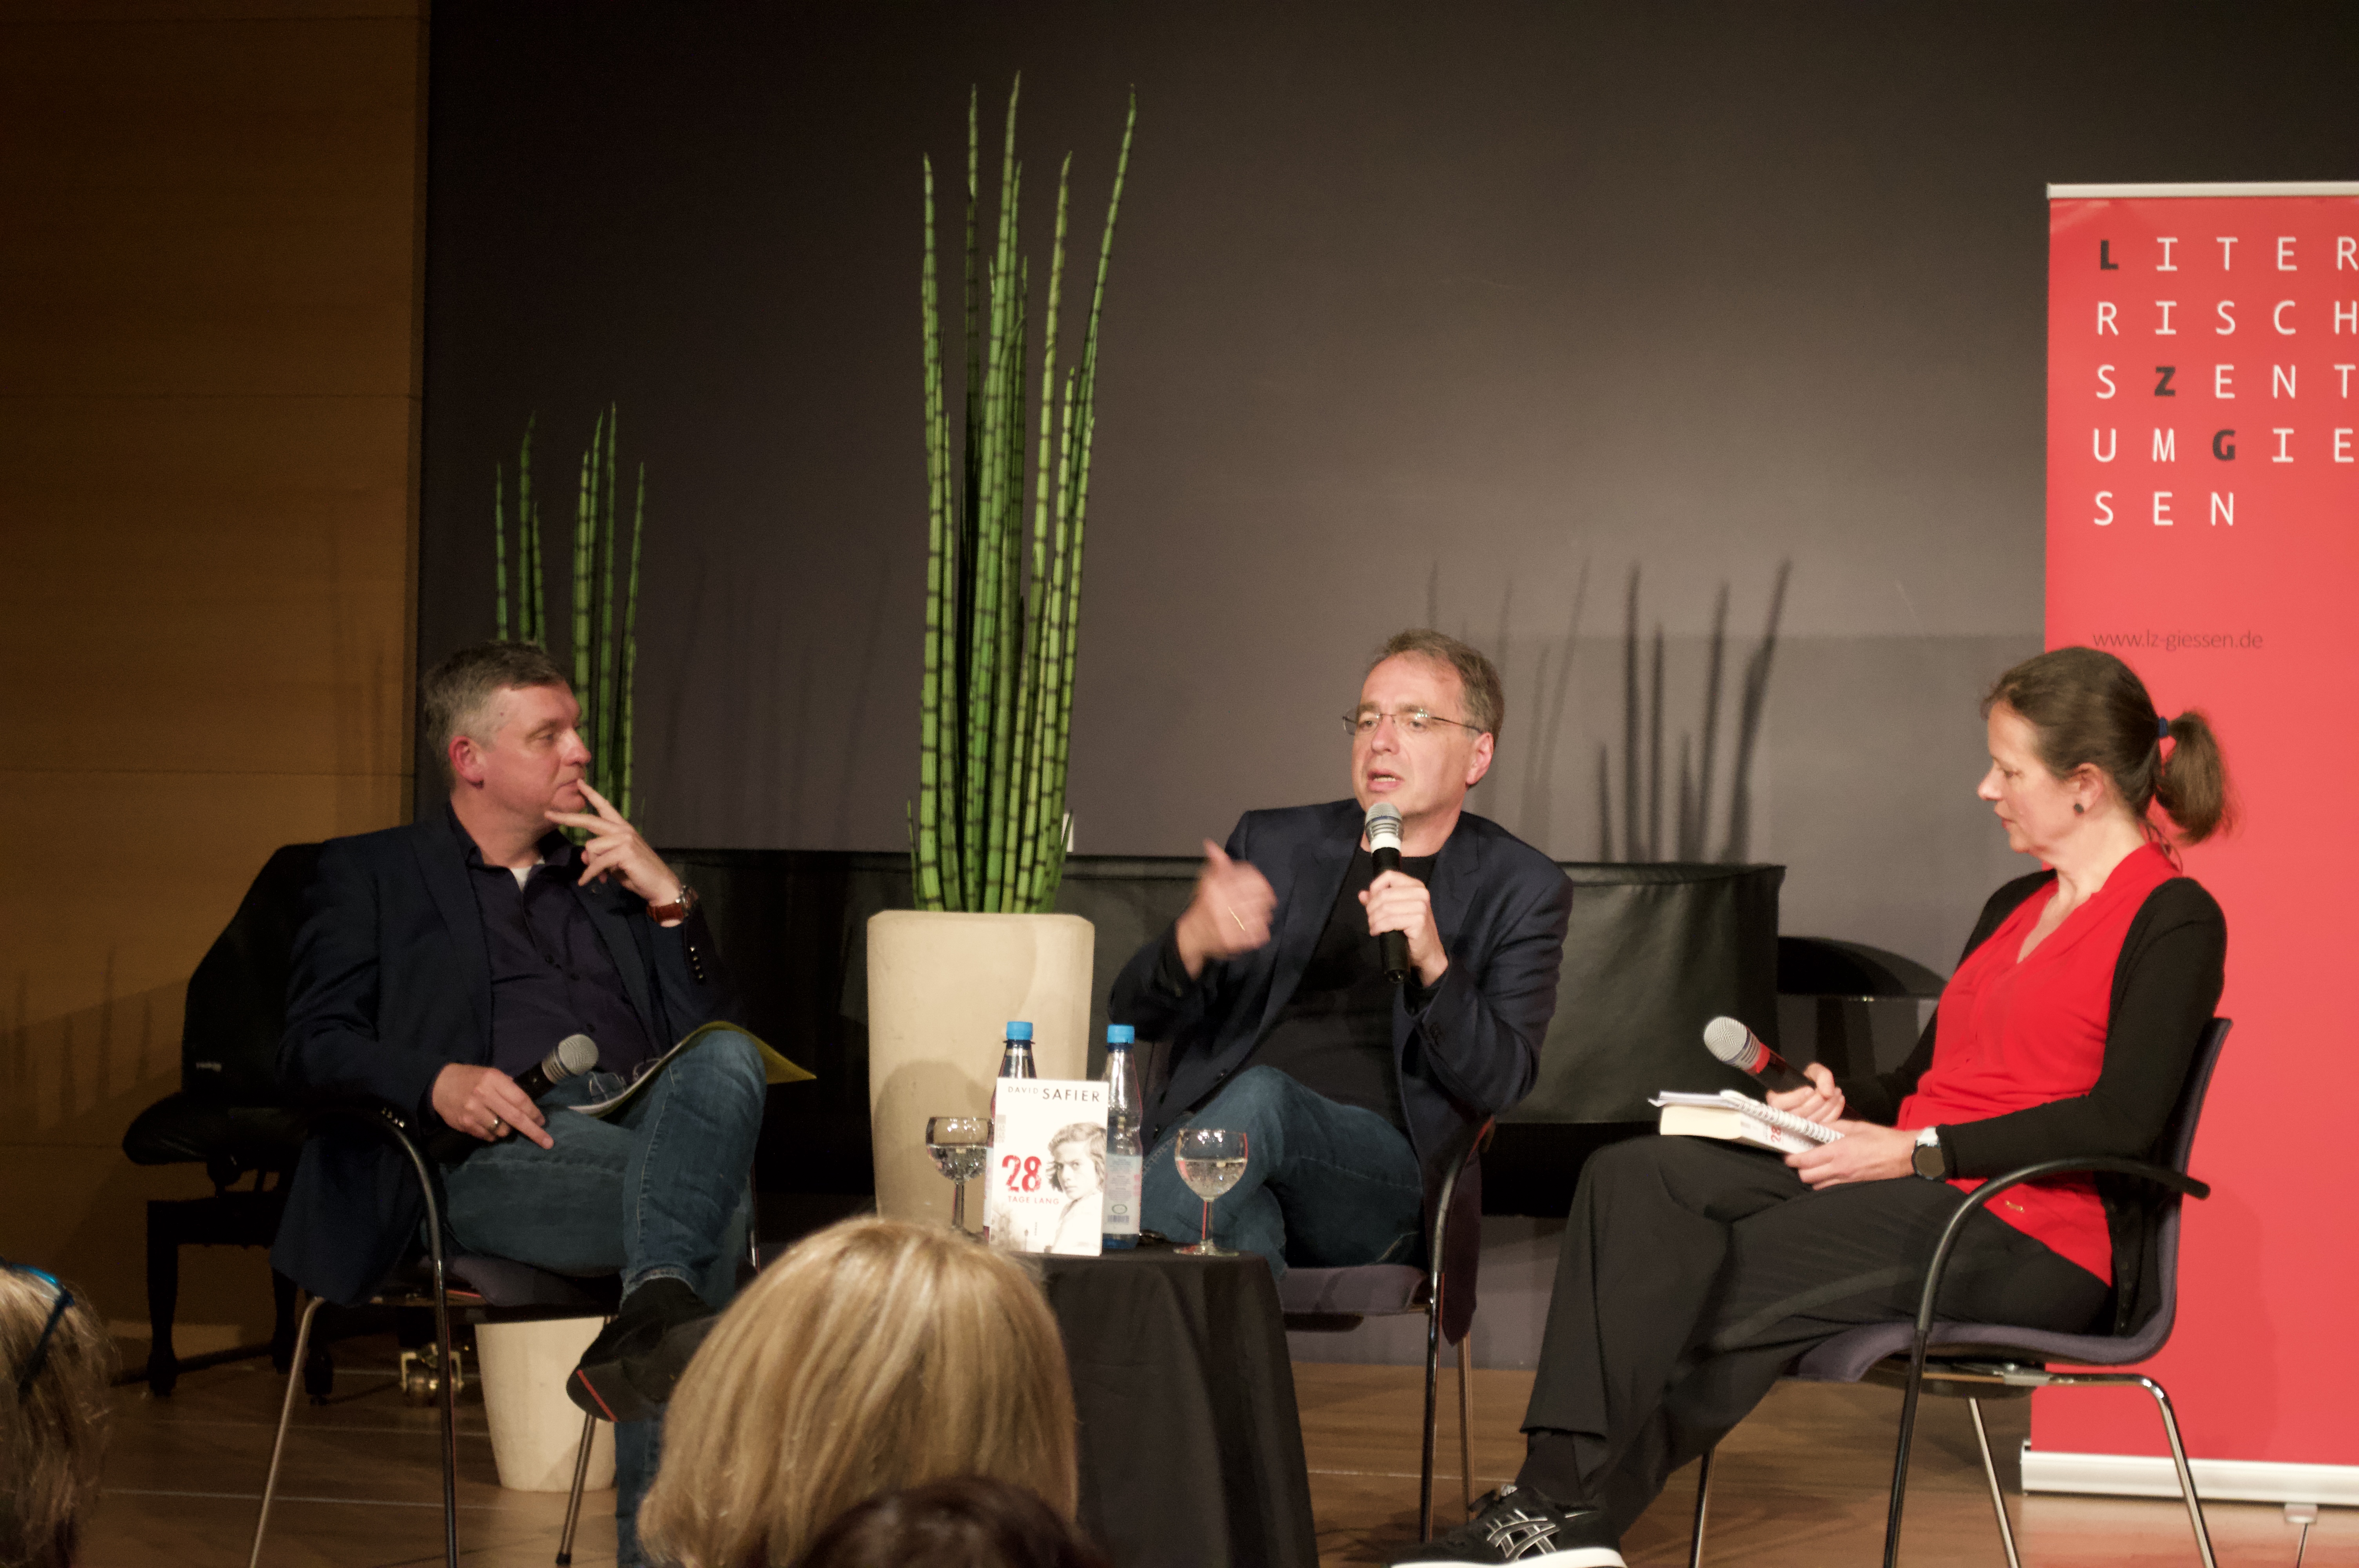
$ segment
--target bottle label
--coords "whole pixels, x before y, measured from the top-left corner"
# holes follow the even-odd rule
[[[1139,1213],[1144,1160],[1139,1155],[1109,1153],[1106,1158],[1103,1230],[1108,1236],[1136,1237],[1140,1228]]]

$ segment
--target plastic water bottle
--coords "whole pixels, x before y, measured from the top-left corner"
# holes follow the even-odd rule
[[[1010,1021],[1006,1024],[1003,1059],[996,1076],[997,1080],[1037,1078],[1031,1047],[1033,1026],[1027,1021]],[[991,1113],[994,1122],[993,1139],[995,1145],[1002,1134],[999,1119],[998,1090],[995,1083],[991,1103]],[[986,1241],[992,1238],[992,1227],[987,1212],[982,1233]]]
[[[1031,1047],[1033,1026],[1029,1022],[1011,1021],[1006,1024],[1003,1058],[997,1076],[1003,1079],[1014,1078],[1031,1079],[1036,1077]]]
[[[1006,1023],[1002,1062],[996,1076],[999,1080],[1036,1078],[1031,1046],[1033,1028],[1029,1022],[1012,1021]],[[997,1092],[995,1087],[992,1104],[992,1113],[995,1119],[998,1113]]]
[[[1141,1099],[1139,1081],[1131,1049],[1136,1035],[1131,1025],[1109,1025],[1104,1078],[1108,1087],[1108,1115],[1102,1245],[1108,1249],[1129,1249],[1137,1246],[1142,1190]]]

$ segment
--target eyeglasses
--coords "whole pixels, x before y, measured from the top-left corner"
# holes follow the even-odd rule
[[[1392,719],[1397,731],[1414,737],[1419,737],[1431,733],[1435,726],[1449,726],[1479,732],[1473,725],[1436,715],[1421,708],[1411,708],[1392,711],[1364,708],[1341,717],[1347,732],[1354,738],[1372,736],[1384,719]]]
[[[19,1397],[28,1392],[32,1382],[45,1363],[49,1346],[63,1314],[73,1303],[74,1298],[55,1276],[42,1270],[0,1259],[0,1266],[31,1276],[47,1283],[56,1294],[56,1301],[23,1371],[16,1382]]]

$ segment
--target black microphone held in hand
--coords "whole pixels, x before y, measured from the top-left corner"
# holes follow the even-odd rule
[[[564,1037],[541,1061],[515,1076],[513,1081],[527,1098],[536,1101],[552,1087],[592,1069],[599,1060],[599,1048],[587,1034],[576,1033]],[[440,1162],[451,1162],[462,1157],[484,1141],[454,1129],[446,1128],[428,1141],[428,1152]]]
[[[1722,1062],[1761,1079],[1767,1088],[1781,1090],[1809,1087],[1810,1081],[1739,1021],[1723,1015],[1712,1019],[1703,1031],[1703,1040],[1712,1055]]]
[[[600,1052],[593,1039],[584,1033],[576,1033],[562,1038],[543,1060],[515,1077],[515,1082],[528,1098],[536,1100],[555,1085],[595,1068]]]
[[[1397,871],[1400,865],[1401,814],[1390,802],[1378,802],[1368,808],[1364,824],[1376,874]],[[1405,933],[1396,930],[1380,933],[1377,938],[1381,960],[1387,980],[1397,983],[1405,980],[1409,968]]]

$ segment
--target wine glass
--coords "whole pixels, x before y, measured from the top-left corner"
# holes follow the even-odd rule
[[[1190,1127],[1180,1130],[1174,1146],[1175,1163],[1184,1184],[1203,1201],[1202,1238],[1197,1245],[1175,1249],[1181,1254],[1203,1257],[1234,1257],[1235,1251],[1214,1245],[1211,1217],[1212,1203],[1241,1181],[1248,1160],[1247,1136],[1243,1131]]]
[[[992,1119],[973,1117],[934,1117],[927,1123],[927,1142],[929,1154],[940,1173],[955,1184],[951,1227],[965,1235],[964,1199],[966,1183],[982,1174],[987,1162],[993,1130]]]

